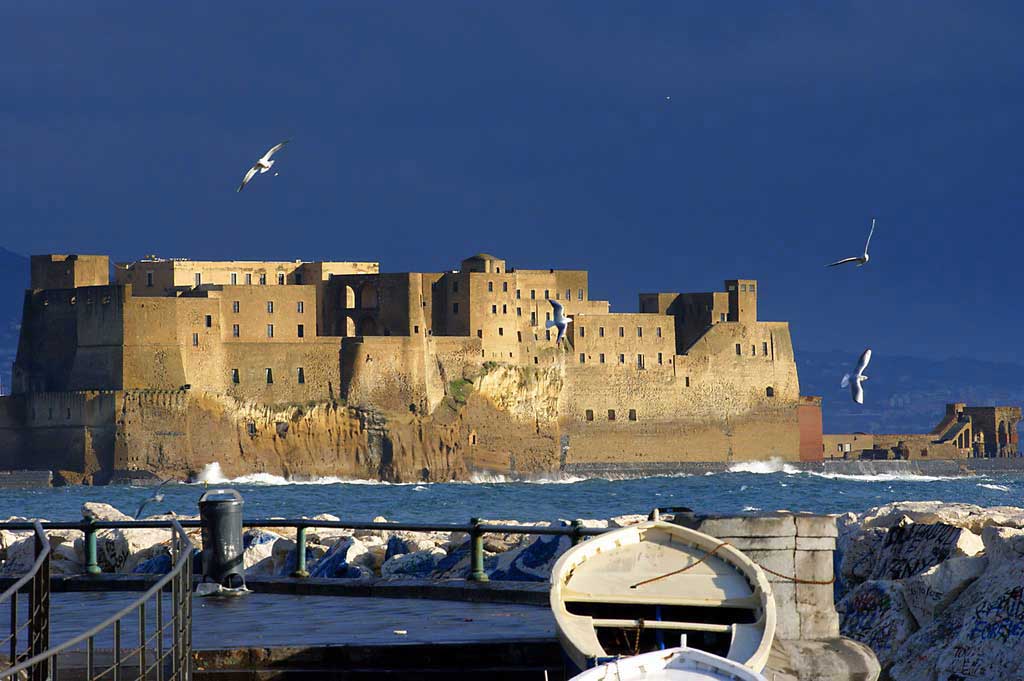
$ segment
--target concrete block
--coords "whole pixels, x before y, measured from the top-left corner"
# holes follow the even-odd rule
[[[805,640],[818,640],[839,637],[839,618],[835,610],[827,611],[800,612],[801,638]]]
[[[736,537],[729,539],[729,543],[741,551],[746,552],[750,550],[779,550],[790,551],[794,550],[794,537],[787,537]]]
[[[836,547],[836,539],[831,537],[805,537],[797,535],[796,540],[796,550],[821,551],[834,551]]]
[[[792,515],[786,514],[764,516],[744,516],[716,517],[704,519],[700,526],[699,531],[724,540],[739,537],[769,537],[796,536],[796,527]]]
[[[774,598],[776,603],[777,621],[776,638],[797,639],[801,637],[800,614],[796,607],[795,586],[791,583],[772,584]]]
[[[822,550],[824,551],[795,551],[795,562],[796,570],[794,575],[797,579],[815,581],[831,581],[833,577],[833,551]]]
[[[778,647],[784,650],[789,662],[788,669],[800,681],[875,681],[879,678],[881,670],[878,660],[868,646],[845,638],[814,641],[788,641],[780,642]],[[765,670],[765,677],[775,680],[773,667]],[[777,681],[783,681],[781,675]]]
[[[834,610],[835,608],[833,589],[831,585],[817,585],[797,584],[795,589],[797,608],[802,612],[816,610]]]
[[[762,567],[788,577],[793,576],[795,571],[795,550],[750,550],[743,552],[752,560]],[[789,580],[768,572],[767,579],[772,582]]]
[[[797,536],[806,537],[830,537],[834,538],[838,536],[838,533],[835,516],[827,515],[798,514],[794,516]]]

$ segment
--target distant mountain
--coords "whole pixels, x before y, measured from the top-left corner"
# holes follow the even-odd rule
[[[24,292],[29,282],[29,258],[0,247],[0,373],[5,394],[9,391],[11,383],[11,369],[16,353]]]
[[[866,373],[870,379],[864,384],[866,398],[864,407],[853,403],[848,391],[840,388],[841,376],[851,369],[857,357],[846,353],[797,351],[797,361],[802,394],[823,396],[824,432],[841,433],[853,432],[896,433],[929,432],[943,416],[945,404],[949,402],[965,402],[973,406],[995,405],[1024,406],[1024,365],[981,361],[969,359],[932,360],[913,357],[874,355]]]

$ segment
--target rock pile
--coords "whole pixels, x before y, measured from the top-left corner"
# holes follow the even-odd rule
[[[836,592],[842,635],[870,645],[893,681],[974,681],[1024,678],[1024,509],[1011,507],[984,508],[972,505],[937,502],[902,502],[875,508],[861,515],[850,514],[840,517],[836,559],[840,566]]]

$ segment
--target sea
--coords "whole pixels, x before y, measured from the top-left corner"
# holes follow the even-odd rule
[[[552,521],[559,519],[604,519],[622,514],[645,513],[656,507],[687,507],[698,513],[733,513],[783,510],[822,513],[859,513],[890,502],[934,500],[992,506],[1024,506],[1024,473],[952,477],[905,474],[853,475],[804,472],[778,461],[735,464],[726,472],[622,479],[563,477],[512,480],[499,476],[479,476],[468,482],[397,483],[331,478],[297,481],[263,473],[227,479],[215,463],[204,469],[197,484],[169,483],[162,488],[163,501],[151,501],[143,508],[142,516],[173,511],[181,515],[197,515],[197,501],[206,488],[233,487],[243,496],[245,518],[296,517],[330,513],[343,520],[368,521],[380,516],[393,521],[432,523],[463,523],[474,517],[490,520]],[[83,502],[105,502],[132,516],[155,493],[153,488],[115,485],[102,487],[78,486],[24,490],[0,489],[0,519],[15,516],[60,521],[78,521]]]

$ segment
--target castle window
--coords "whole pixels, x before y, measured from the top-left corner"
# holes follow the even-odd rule
[[[685,387],[690,387],[690,378],[691,377],[687,376],[685,378]]]
[[[237,285],[237,273],[233,272],[231,273],[230,274],[230,284],[233,285]]]
[[[418,334],[419,333],[419,329],[418,325],[414,325],[414,334]]]
[[[530,291],[530,299],[536,299],[536,290],[532,289]]]
[[[487,284],[487,288],[488,292],[493,292],[493,283],[492,281],[488,281]]]
[[[609,422],[610,421],[615,421],[616,419],[615,409],[609,409],[607,413]]]
[[[618,329],[618,333],[619,337],[624,337],[624,327],[619,327]]]
[[[628,420],[633,422],[637,421],[637,413],[635,409],[629,409],[628,414]]]
[[[721,322],[725,322],[726,320],[726,313],[720,313],[720,320]]]
[[[752,344],[751,348],[751,352],[752,356],[756,356],[756,345]]]
[[[531,311],[530,319],[531,321],[530,322],[532,326],[536,326],[537,324],[537,315],[536,311]]]
[[[284,285],[285,283],[285,275],[282,273],[278,273],[277,276],[277,281],[278,285]]]
[[[741,284],[740,287],[740,291],[742,292],[746,292],[747,290],[747,285],[745,284]]]
[[[772,387],[767,387],[766,390],[766,397],[771,398],[775,397],[774,396],[774,388]]]
[[[637,354],[637,368],[640,369],[645,369],[645,364],[644,355],[642,354]]]
[[[502,314],[507,314],[507,306],[508,305],[504,304],[502,306]]]
[[[247,431],[250,436],[255,436],[257,431],[255,422],[250,420],[247,424]]]
[[[267,313],[273,313],[274,311],[274,306],[273,301],[267,301]]]
[[[477,332],[477,337],[479,338],[483,338],[483,331],[482,329],[478,329]]]
[[[584,300],[584,290],[580,287],[577,292],[577,297],[580,301]]]
[[[591,422],[594,420],[594,413],[592,409],[589,409],[585,410],[585,417],[586,421]]]
[[[239,313],[240,309],[240,301],[233,301],[232,304],[232,312],[236,314]]]
[[[268,324],[267,327],[267,337],[269,338],[273,338],[274,336],[274,325],[272,324]]]
[[[579,361],[581,364],[585,363],[585,353],[580,353],[579,356]]]
[[[643,328],[641,327],[637,327],[637,336],[638,338],[642,338],[643,336]]]
[[[752,284],[749,284],[748,290],[750,293],[754,293],[755,291],[755,284],[751,283]]]
[[[252,283],[252,274],[250,273],[246,273],[245,277],[245,281],[246,285],[251,285]]]
[[[545,331],[545,334],[546,340],[550,341],[551,340],[550,329],[549,329]]]
[[[534,364],[538,364],[538,357],[536,356],[533,357]]]
[[[768,354],[768,343],[763,341],[762,346],[762,354],[765,356],[769,355]]]
[[[657,363],[660,365],[664,364],[663,363],[663,355],[661,352],[657,353]]]
[[[193,333],[192,336],[192,343],[193,347],[197,347],[199,344],[199,334],[197,333]]]
[[[69,298],[69,304],[73,306],[74,304],[75,306],[77,302],[77,298],[75,295],[71,295]]]
[[[545,319],[546,321],[550,321],[551,319],[551,314],[550,312],[546,312],[545,315]]]
[[[266,383],[269,384],[273,384],[274,380],[273,379],[273,375],[272,370],[271,368],[267,368],[265,369],[266,379]]]
[[[549,299],[549,290],[545,290],[544,293],[544,297],[545,299]]]
[[[304,337],[304,324],[298,324],[297,329],[297,337],[302,338]]]
[[[453,280],[452,285],[452,292],[458,292],[458,282],[457,280]]]
[[[572,295],[571,288],[567,288],[566,291],[566,300],[571,300]]]
[[[147,271],[146,274],[146,286],[148,287],[152,287],[153,285],[154,273],[151,271]]]
[[[240,328],[239,324],[233,324],[232,329],[232,336],[236,338],[240,337]]]
[[[740,356],[742,353],[741,345],[742,344],[739,343],[735,344],[735,351],[737,356]]]
[[[619,362],[620,364],[624,364],[625,362],[625,355],[620,353],[619,356]]]
[[[656,337],[661,338],[662,336],[662,329],[661,327],[657,327],[656,330]]]
[[[300,384],[304,384],[305,382],[304,368],[300,367],[297,370],[297,382]]]
[[[498,334],[499,336],[503,336],[503,327],[498,327]]]
[[[492,305],[492,311],[491,309],[492,314],[496,314],[497,312],[497,305]]]
[[[267,280],[266,275],[265,273],[261,273],[260,275],[259,273],[259,284],[262,285],[266,285]]]
[[[580,338],[585,337],[585,327],[583,327],[581,326],[579,330],[580,332]]]
[[[212,326],[212,315],[205,315],[205,324],[206,328],[211,328]]]
[[[605,337],[605,330],[603,326],[599,327],[599,337]]]
[[[231,379],[233,384],[239,384],[240,382],[239,370],[236,367],[231,370]]]
[[[199,287],[201,284],[201,273],[197,272],[194,276],[195,284],[196,287]]]
[[[730,284],[729,286],[728,284],[727,290],[731,292],[736,290],[736,288],[735,284]]]
[[[522,335],[521,331],[517,331],[517,341],[521,343],[522,341]]]
[[[521,307],[517,307],[516,309],[516,313],[517,317],[521,317],[522,315],[522,309]]]
[[[459,310],[459,303],[453,303],[453,304],[452,308],[453,314],[458,314]]]
[[[304,313],[304,301],[297,301],[297,313]]]
[[[600,353],[599,356],[599,362],[600,364],[604,364],[605,362],[605,355],[604,353]]]
[[[504,292],[508,292],[508,282],[506,281],[507,282],[502,282],[502,291]]]

